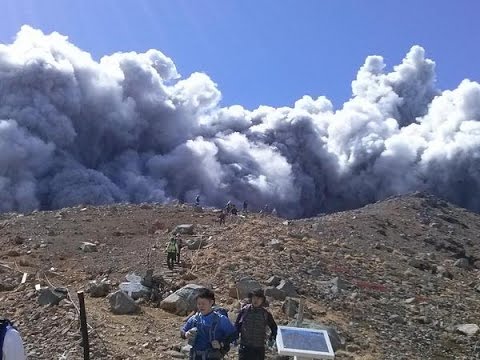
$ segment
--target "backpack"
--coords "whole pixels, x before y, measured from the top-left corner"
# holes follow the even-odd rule
[[[14,328],[13,323],[7,319],[0,319],[0,360],[2,360],[3,356],[3,347],[5,336],[8,330],[12,328]]]
[[[220,322],[220,315],[222,315],[228,318],[228,310],[222,307],[218,306],[213,306],[213,311],[214,317],[210,331],[209,336],[212,340],[215,333]],[[230,350],[230,343],[224,343],[222,349],[220,350],[222,354],[222,356],[229,352]],[[200,323],[199,319],[200,317],[200,312],[198,312],[194,315],[194,319],[193,323],[194,327],[198,327]]]
[[[168,245],[167,246],[167,252],[169,253],[173,253],[177,252],[177,244],[176,240],[175,242],[170,241]]]

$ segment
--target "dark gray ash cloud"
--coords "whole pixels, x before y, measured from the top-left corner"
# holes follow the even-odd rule
[[[119,202],[166,202],[171,200],[192,201],[198,193],[208,205],[222,205],[229,200],[241,203],[246,199],[254,207],[260,208],[267,203],[285,217],[299,217],[360,206],[389,196],[418,190],[431,192],[476,211],[480,210],[480,92],[479,83],[465,79],[456,89],[441,91],[435,87],[435,63],[425,57],[424,48],[413,46],[400,64],[387,71],[382,56],[369,56],[352,83],[352,98],[336,110],[327,98],[305,96],[290,107],[275,108],[263,106],[251,111],[240,106],[220,107],[221,92],[207,74],[195,73],[187,77],[180,77],[173,61],[158,50],[150,50],[145,53],[117,53],[104,57],[98,62],[58,33],[46,34],[24,25],[12,44],[0,45],[0,211],[29,211],[35,209],[52,209],[81,204],[101,204]]]

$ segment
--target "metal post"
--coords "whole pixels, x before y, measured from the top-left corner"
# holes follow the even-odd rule
[[[84,295],[83,291],[78,291],[77,294],[79,300],[80,316],[81,328],[81,332],[83,343],[84,356],[84,360],[90,360],[90,359],[88,332],[85,304],[84,299]]]

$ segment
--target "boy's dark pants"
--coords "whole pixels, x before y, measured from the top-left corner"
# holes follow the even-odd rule
[[[240,345],[239,350],[239,360],[264,360],[265,358],[265,347],[249,347],[244,345]]]

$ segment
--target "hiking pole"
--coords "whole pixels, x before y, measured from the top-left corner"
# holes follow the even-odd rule
[[[82,291],[78,291],[77,294],[79,301],[80,313],[81,331],[82,337],[82,341],[84,353],[84,360],[90,360],[89,350],[88,327],[87,328],[86,312],[84,298],[84,292]]]

